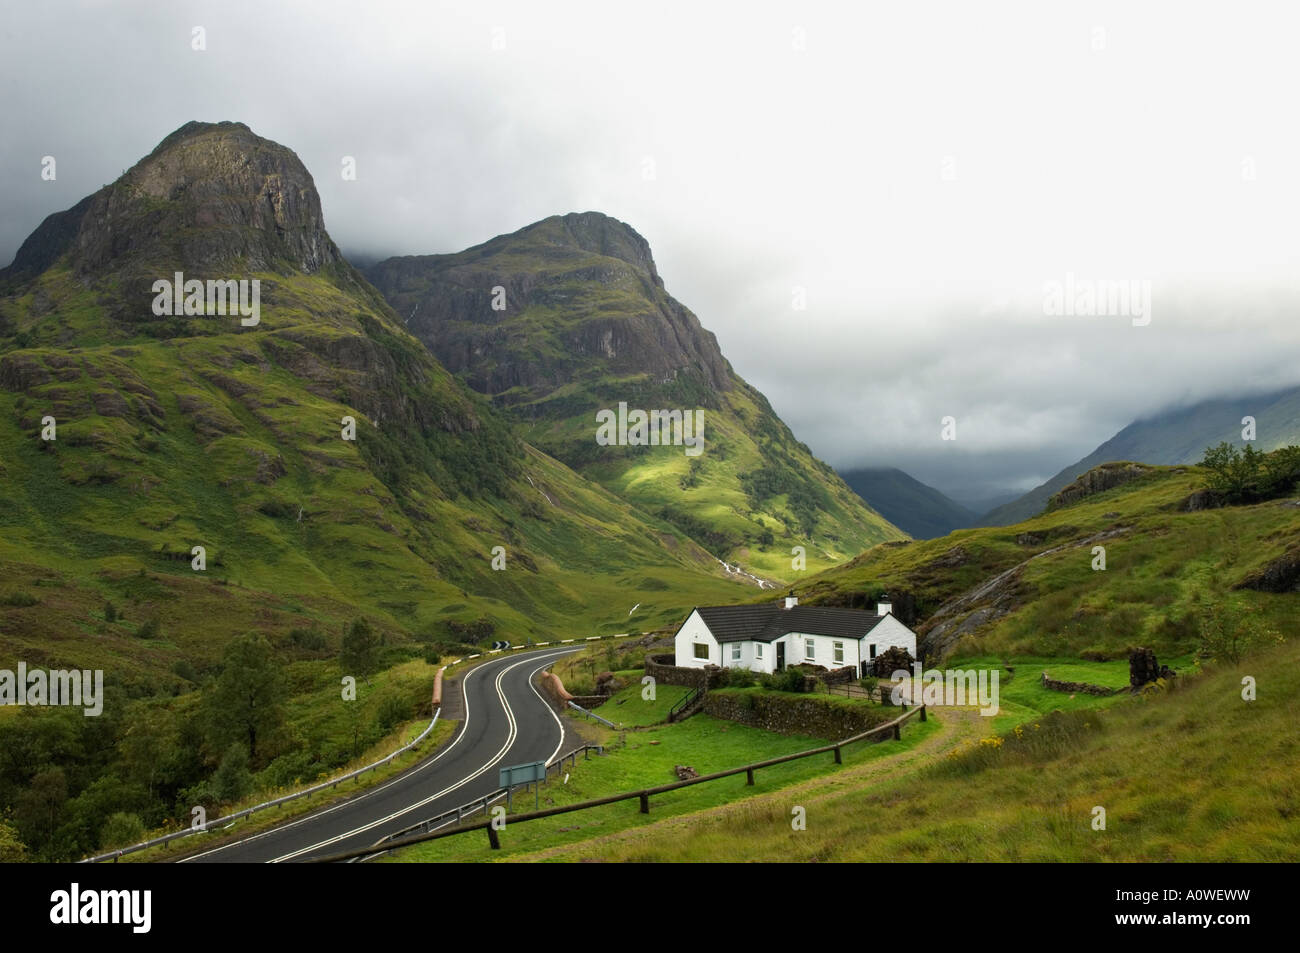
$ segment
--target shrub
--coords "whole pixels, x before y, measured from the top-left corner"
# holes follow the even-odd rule
[[[374,722],[381,734],[387,734],[410,716],[410,707],[408,703],[396,695],[387,694],[380,699],[378,704]]]
[[[101,847],[128,846],[141,842],[144,838],[145,828],[139,816],[133,813],[118,812],[109,816],[102,829],[100,843]]]
[[[425,662],[430,665],[436,665],[440,664],[442,656],[437,650],[437,649],[431,646],[424,653],[423,657]]]
[[[758,681],[758,674],[746,668],[733,667],[723,669],[723,687],[744,688],[754,686]]]
[[[252,788],[252,777],[249,768],[249,756],[247,748],[241,743],[236,742],[228,748],[212,780],[213,791],[220,801],[228,803],[236,801],[248,794]]]
[[[323,651],[327,649],[327,641],[324,634],[314,629],[294,628],[289,632],[289,642],[295,647],[310,651]]]
[[[7,593],[0,599],[0,604],[16,607],[28,607],[38,604],[40,600],[25,590],[18,590]]]
[[[106,600],[103,611],[105,622],[114,623],[118,620],[119,616],[117,608],[111,600]]]
[[[142,639],[153,639],[158,637],[161,633],[161,627],[157,618],[151,618],[140,625],[136,632],[136,636]]]

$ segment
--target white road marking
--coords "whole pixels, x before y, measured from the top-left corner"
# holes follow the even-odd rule
[[[460,729],[452,743],[432,758],[413,769],[402,774],[376,787],[365,792],[361,797],[368,797],[383,791],[392,786],[430,767],[456,748],[464,737],[469,725],[470,715],[469,694],[465,687],[472,676],[481,670],[480,668],[473,668],[466,674],[462,683],[462,690],[465,712],[465,716]],[[216,847],[180,860],[181,863],[188,862],[212,855],[231,848],[245,844],[281,831],[287,830],[305,823],[310,822],[344,808],[354,805],[359,801],[356,797],[330,807],[308,814],[297,820],[265,830],[236,841]],[[526,659],[506,668],[501,674],[522,664],[526,664]],[[461,783],[466,783],[478,774],[466,779]],[[411,807],[422,806],[425,801]],[[454,790],[457,785],[446,790]],[[506,705],[507,711],[509,717],[509,706]],[[298,855],[293,854],[285,856],[293,857]],[[550,712],[550,706],[546,705],[547,709]],[[334,841],[327,841],[322,843],[331,843]],[[276,858],[277,861],[285,858]],[[500,696],[500,688],[497,692]],[[543,665],[539,667],[547,667]]]

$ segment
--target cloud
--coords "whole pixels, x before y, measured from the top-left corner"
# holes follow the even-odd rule
[[[738,371],[766,393],[801,438],[834,465],[897,465],[945,489],[1033,484],[1094,447],[1137,416],[1214,393],[1299,382],[1285,358],[1296,353],[1300,130],[1285,120],[1298,77],[1288,31],[1268,27],[1285,5],[1261,6],[1251,18],[1187,16],[1181,4],[1103,4],[1075,10],[1034,3],[859,6],[841,4],[633,5],[258,3],[29,4],[10,11],[0,41],[8,133],[0,145],[0,258],[6,261],[40,220],[113,179],[184,121],[234,119],[296,150],[318,181],[330,233],[351,256],[452,252],[555,213],[597,209],[629,222],[650,240],[669,290],[702,318]],[[1138,329],[1121,317],[1053,319],[1042,315],[1042,285],[1066,277],[1153,282],[1153,323]],[[958,443],[937,443],[940,416],[958,417]],[[39,179],[43,155],[57,157],[57,181]],[[341,180],[342,156],[356,158],[357,181]],[[193,28],[203,27],[206,50],[192,49]],[[808,310],[793,311],[794,288],[802,288]]]

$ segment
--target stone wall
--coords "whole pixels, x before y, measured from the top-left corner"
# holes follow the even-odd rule
[[[712,716],[738,722],[782,734],[800,734],[836,741],[863,732],[897,716],[897,711],[886,711],[864,705],[838,704],[829,698],[778,692],[760,692],[726,689],[709,692],[704,699],[703,712]]]
[[[1044,688],[1051,690],[1073,694],[1081,693],[1100,696],[1108,696],[1118,694],[1126,690],[1122,688],[1111,688],[1084,683],[1060,681],[1050,678],[1047,673],[1043,672],[1041,678],[1041,682]]]
[[[704,668],[677,667],[674,663],[676,657],[672,654],[647,654],[645,658],[645,674],[652,676],[657,684],[678,685],[698,688],[703,685],[712,688],[722,683],[723,671],[715,666]]]

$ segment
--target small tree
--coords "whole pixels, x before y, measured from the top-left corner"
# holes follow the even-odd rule
[[[263,636],[250,634],[233,640],[224,652],[222,672],[204,698],[209,722],[209,740],[216,749],[225,752],[233,742],[241,741],[246,744],[250,761],[255,761],[258,753],[258,743],[280,727],[284,718],[282,703],[285,689],[283,675],[270,644]]]
[[[235,742],[227,750],[213,778],[213,787],[216,795],[220,801],[228,803],[234,802],[247,795],[252,788],[252,777],[249,767],[249,754],[241,742]]]
[[[101,847],[110,847],[135,844],[143,840],[145,828],[139,816],[133,813],[117,812],[109,816],[102,829],[100,843]]]
[[[350,625],[343,637],[340,652],[340,663],[344,674],[361,675],[369,685],[368,675],[377,670],[379,639],[366,618],[357,618]]]
[[[1200,622],[1201,647],[1200,654],[1205,657],[1235,666],[1253,648],[1283,642],[1282,636],[1258,616],[1258,610],[1252,605],[1236,611],[1219,600],[1202,608]]]

